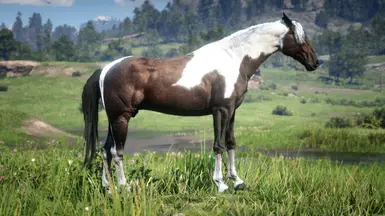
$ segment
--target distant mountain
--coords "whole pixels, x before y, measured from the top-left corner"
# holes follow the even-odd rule
[[[121,21],[115,18],[114,18],[107,16],[99,16],[95,18],[92,21],[93,23],[97,32],[99,32],[99,33],[105,30],[108,30],[113,28],[113,26],[114,24],[117,28],[121,22]],[[86,25],[86,23],[84,23],[80,25],[80,28],[84,28]]]

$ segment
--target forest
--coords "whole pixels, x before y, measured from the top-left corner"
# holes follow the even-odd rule
[[[114,25],[111,29],[99,33],[95,29],[91,20],[82,28],[78,32],[75,27],[68,25],[60,25],[53,29],[53,24],[48,17],[45,22],[40,13],[33,13],[28,23],[22,23],[22,13],[17,13],[12,29],[8,30],[3,22],[0,33],[0,59],[9,60],[62,61],[92,62],[97,61],[110,61],[119,57],[132,54],[132,47],[146,47],[140,54],[147,57],[172,57],[186,54],[207,43],[220,39],[229,34],[258,22],[253,19],[271,11],[277,11],[287,8],[296,12],[316,10],[315,1],[309,0],[291,0],[292,6],[285,5],[285,0],[247,0],[244,5],[241,0],[201,0],[195,4],[188,1],[176,0],[172,3],[168,3],[166,7],[160,11],[154,7],[150,1],[146,0],[140,7],[134,9],[134,14],[132,18],[126,17],[118,26]],[[315,24],[324,30],[319,34],[310,39],[318,55],[330,55],[330,60],[327,64],[329,75],[339,82],[340,77],[349,79],[349,83],[353,83],[354,78],[362,76],[365,70],[364,66],[367,61],[367,56],[385,54],[385,9],[385,0],[349,1],[325,0],[323,6],[317,9]],[[347,34],[329,30],[327,25],[334,18],[341,18],[348,21],[362,23],[361,27],[357,28],[350,27]],[[271,58],[270,63],[281,66],[283,59],[280,54]],[[172,43],[181,45],[176,48],[162,49],[158,45]],[[135,36],[130,39],[122,39],[131,35]]]

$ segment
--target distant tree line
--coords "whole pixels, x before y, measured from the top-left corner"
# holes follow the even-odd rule
[[[109,30],[99,33],[95,29],[91,20],[77,32],[76,28],[68,25],[61,25],[53,29],[52,22],[48,19],[43,23],[40,13],[33,13],[27,25],[24,25],[21,18],[22,14],[18,13],[11,32],[7,31],[5,25],[1,24],[0,59],[27,59],[43,61],[51,60],[62,61],[108,61],[123,56],[132,54],[131,47],[142,46],[148,47],[140,54],[150,57],[170,57],[186,54],[209,42],[217,40],[230,33],[254,23],[253,18],[269,11],[284,9],[286,0],[200,0],[193,4],[182,0],[176,0],[169,4],[160,12],[147,0],[139,7],[135,8],[133,18],[126,17],[119,25],[115,25]],[[347,78],[351,84],[355,78],[362,76],[367,55],[385,54],[385,0],[370,0],[366,1],[354,0],[345,1],[325,0],[325,9],[318,12],[315,23],[322,28],[327,28],[329,20],[338,17],[354,21],[366,22],[366,26],[356,29],[352,27],[347,35],[326,30],[320,35],[310,40],[319,55],[330,55],[330,61],[327,66],[329,70],[329,75],[337,80],[341,78]],[[301,11],[306,10],[310,3],[315,1],[305,0],[291,0],[294,10]],[[185,44],[176,49],[164,51],[158,47],[159,43],[172,43],[175,42]],[[276,55],[268,60],[273,65],[284,65],[282,55]],[[143,35],[129,45],[121,37],[135,34]],[[108,38],[108,42],[102,42]]]

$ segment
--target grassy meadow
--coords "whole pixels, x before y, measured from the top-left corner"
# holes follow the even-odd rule
[[[366,129],[358,127],[344,128],[326,128],[325,124],[333,117],[356,118],[360,115],[371,112],[383,104],[372,106],[373,102],[385,98],[385,94],[377,91],[331,88],[317,81],[318,73],[308,73],[307,79],[300,82],[299,89],[295,90],[290,87],[296,84],[296,74],[301,72],[262,68],[261,73],[266,83],[264,90],[249,89],[245,101],[237,111],[235,122],[235,134],[238,145],[249,147],[249,152],[238,152],[237,163],[238,172],[248,185],[248,190],[235,193],[231,190],[225,194],[217,194],[215,185],[212,180],[213,156],[210,152],[193,153],[187,152],[166,154],[147,152],[125,157],[125,167],[128,181],[132,182],[132,192],[128,196],[118,190],[110,197],[103,192],[99,175],[101,159],[99,155],[93,170],[88,171],[81,168],[83,157],[83,148],[81,137],[70,143],[56,134],[51,133],[34,136],[25,133],[25,120],[38,119],[66,132],[83,131],[83,117],[79,111],[82,87],[88,77],[100,64],[63,63],[50,62],[41,64],[41,70],[52,68],[80,70],[83,75],[79,77],[63,76],[48,76],[44,73],[26,77],[0,80],[0,85],[8,86],[8,92],[0,92],[0,193],[4,194],[0,199],[0,215],[172,215],[178,213],[189,215],[360,215],[385,214],[385,189],[384,185],[385,167],[383,163],[364,164],[342,164],[325,159],[317,160],[298,158],[268,157],[252,150],[259,149],[290,149],[311,148],[329,151],[385,153],[385,129]],[[212,117],[181,117],[141,110],[138,115],[130,121],[129,128],[156,131],[166,134],[188,135],[193,133],[209,140],[213,138]],[[279,105],[286,106],[293,115],[287,116],[272,115],[272,111]],[[99,115],[100,122],[99,129],[104,130],[108,125],[105,114],[102,110]],[[327,101],[352,101],[335,106]],[[275,84],[276,90],[270,85]]]

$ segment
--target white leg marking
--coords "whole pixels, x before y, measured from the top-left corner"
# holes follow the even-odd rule
[[[215,167],[214,172],[213,179],[218,188],[218,192],[221,193],[228,189],[228,187],[224,182],[223,176],[222,173],[222,159],[221,154],[216,154],[215,157]]]
[[[102,179],[102,183],[103,187],[105,187],[109,186],[108,178],[106,169],[107,163],[107,152],[103,149],[102,153],[103,159],[103,168]]]
[[[116,147],[114,146],[115,147],[111,148],[111,153],[114,158],[114,159],[116,166],[116,170],[118,185],[126,185],[126,180],[123,167],[123,163],[122,158],[117,155]]]
[[[127,56],[116,60],[108,64],[103,68],[101,73],[100,76],[99,81],[99,85],[101,93],[101,97],[103,106],[105,109],[104,96],[104,80],[106,75],[109,71],[114,65],[119,63],[123,60],[127,58],[131,57],[133,56]]]
[[[237,174],[235,166],[235,150],[233,149],[228,151],[228,162],[227,177],[233,180],[234,186],[235,187],[244,183],[244,182]]]

